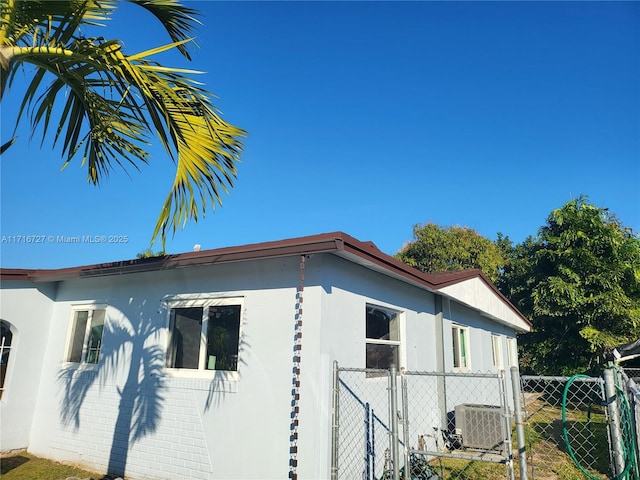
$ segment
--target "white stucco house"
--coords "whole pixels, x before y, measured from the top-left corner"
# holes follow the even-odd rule
[[[45,457],[78,463],[97,470],[136,478],[205,479],[329,479],[333,360],[344,366],[387,368],[392,362],[401,368],[430,371],[494,371],[517,363],[516,334],[530,330],[530,324],[478,270],[426,275],[379,251],[374,245],[338,232],[288,240],[172,255],[163,257],[51,270],[1,269],[0,318],[2,322],[2,378],[0,405],[0,451],[23,449]]]

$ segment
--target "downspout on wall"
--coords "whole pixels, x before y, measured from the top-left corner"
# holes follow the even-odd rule
[[[444,345],[445,341],[444,334],[444,322],[443,299],[442,295],[434,294],[434,300],[435,310],[434,314],[435,322],[435,336],[436,372],[443,374],[437,376],[437,389],[438,407],[441,414],[441,428],[449,430],[446,397],[446,378],[444,374],[445,371],[445,360]]]

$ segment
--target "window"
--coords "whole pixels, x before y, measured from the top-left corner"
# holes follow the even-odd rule
[[[518,366],[517,347],[516,339],[511,337],[507,339],[507,345],[508,353],[509,367]]]
[[[105,309],[89,308],[91,309],[80,309],[74,310],[73,315],[71,336],[66,359],[67,362],[97,364],[99,360],[102,342],[106,311]]]
[[[501,336],[494,334],[491,335],[492,343],[492,348],[493,366],[499,369],[503,369],[502,351]]]
[[[168,368],[200,370],[214,370],[237,371],[240,333],[241,303],[238,299],[212,299],[205,302],[192,301],[178,302],[170,309],[169,328],[169,343],[166,364]]]
[[[8,365],[13,336],[10,326],[7,322],[0,321],[0,399],[1,399],[5,390],[5,381],[7,374]]]
[[[400,368],[399,358],[400,340],[400,312],[377,306],[371,305],[366,305],[366,368],[383,369],[388,369],[393,364]]]
[[[468,369],[469,367],[468,333],[468,328],[454,324],[452,328],[453,344],[453,360],[454,368],[461,369]]]

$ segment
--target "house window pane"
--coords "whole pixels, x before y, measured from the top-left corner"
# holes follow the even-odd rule
[[[91,320],[91,324],[88,341],[86,363],[98,363],[100,352],[103,335],[105,314],[106,310],[96,310],[92,312]]]
[[[96,364],[99,360],[102,342],[106,312],[107,311],[103,309],[77,310],[73,312],[72,329],[67,354],[66,361],[77,363],[91,363]]]
[[[508,353],[509,363],[509,367],[518,366],[517,349],[517,344],[515,338],[508,338],[507,341]]]
[[[203,307],[193,307],[191,308],[175,308],[171,310],[171,353],[169,366],[173,368],[177,368],[198,369],[199,364],[203,311]]]
[[[368,343],[366,346],[366,368],[379,369],[388,369],[393,364],[399,367],[398,345],[380,344],[374,344]]]
[[[5,383],[12,340],[13,335],[8,324],[5,322],[0,322],[0,400],[5,389]]]
[[[497,335],[492,335],[492,348],[493,366],[497,368],[503,368],[502,361],[502,352],[501,337]]]
[[[76,311],[69,354],[67,361],[80,363],[82,360],[82,355],[87,323],[89,315],[89,311]]]
[[[366,361],[366,368],[387,369],[393,364],[400,368],[399,348],[400,346],[400,312],[386,308],[373,305],[366,305]]]
[[[215,306],[209,307],[209,319],[207,331],[207,356],[205,368],[211,370],[237,370],[237,365],[239,342],[240,318],[240,305],[231,305],[229,306]]]
[[[170,309],[169,324],[169,341],[166,364],[167,368],[202,370],[214,370],[237,371],[239,350],[242,300],[238,298],[213,298],[209,299],[177,301],[174,307]]]
[[[454,368],[468,368],[469,364],[468,359],[468,348],[467,329],[459,326],[455,326],[452,328],[453,350],[453,360]]]

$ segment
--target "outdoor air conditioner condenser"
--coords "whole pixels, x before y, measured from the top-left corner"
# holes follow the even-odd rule
[[[500,451],[503,449],[505,435],[504,431],[501,407],[492,405],[466,404],[462,404],[455,407],[455,416],[456,434],[461,437],[463,447],[473,449]]]

